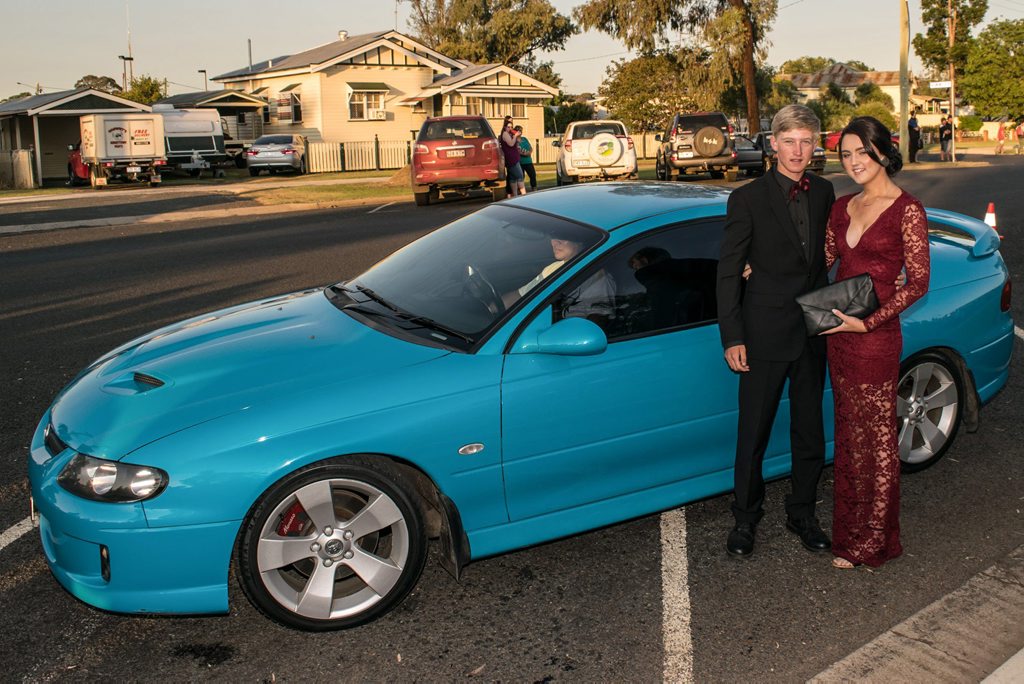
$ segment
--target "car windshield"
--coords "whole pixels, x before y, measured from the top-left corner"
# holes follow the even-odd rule
[[[504,317],[504,313],[540,290],[542,284],[603,239],[605,233],[599,229],[535,211],[493,204],[429,234],[391,255],[357,277],[331,290],[344,292],[345,297],[332,299],[338,307],[367,315],[368,319],[456,349],[467,350],[484,337]]]
[[[266,135],[268,136],[263,136],[254,141],[253,145],[287,145],[292,143],[292,136],[288,135]]]
[[[425,123],[421,131],[419,141],[426,141],[452,139],[473,139],[483,137],[494,137],[486,121],[479,119],[466,119],[464,120],[452,120],[434,121]]]
[[[607,133],[618,136],[625,135],[625,131],[622,125],[617,123],[589,123],[587,124],[579,124],[574,127],[571,137],[577,140],[584,139],[582,140],[591,139],[601,133]]]

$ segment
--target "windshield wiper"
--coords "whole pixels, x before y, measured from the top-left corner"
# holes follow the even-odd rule
[[[472,345],[474,339],[466,334],[448,327],[428,317],[414,314],[401,308],[385,299],[370,288],[356,284],[351,286],[337,285],[332,287],[348,292],[358,291],[378,303],[395,313],[399,318],[462,340]],[[367,313],[379,315],[385,315],[381,312],[378,312],[362,307],[357,303],[343,307],[343,309],[354,310],[361,313]]]

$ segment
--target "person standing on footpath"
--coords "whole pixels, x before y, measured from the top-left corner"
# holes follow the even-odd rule
[[[994,154],[998,155],[1002,154],[1006,139],[1007,134],[1006,125],[1004,122],[1000,122],[997,131],[997,144],[995,148]]]
[[[519,139],[520,165],[525,175],[529,177],[530,192],[536,191],[537,186],[537,180],[536,171],[533,164],[532,157],[533,148],[527,137],[523,133],[522,125],[518,125],[513,128],[520,135]]]
[[[909,143],[909,163],[916,163],[917,153],[921,146],[921,133],[919,123],[914,112],[908,121]]]
[[[525,194],[524,177],[520,161],[520,156],[518,143],[520,134],[515,131],[512,116],[505,116],[502,133],[499,138],[506,165],[506,174],[508,186],[508,197],[515,197],[519,194]]]
[[[940,151],[940,161],[949,161],[952,159],[950,151],[953,136],[952,117],[949,118],[943,117],[939,129]]]
[[[835,196],[831,182],[806,172],[819,136],[820,122],[811,109],[797,104],[781,108],[772,121],[773,144],[779,161],[771,172],[733,191],[728,200],[725,232],[717,274],[717,310],[725,360],[731,370],[739,374],[739,409],[735,465],[734,526],[727,538],[726,549],[732,557],[747,558],[753,553],[757,525],[763,515],[765,491],[762,464],[783,389],[788,379],[792,469],[791,492],[786,498],[787,529],[797,535],[806,549],[817,552],[829,551],[831,544],[815,516],[818,483],[826,455],[822,408],[825,373],[825,339],[808,337],[802,313],[795,297],[828,284],[824,245],[826,224]],[[752,270],[743,292],[744,271],[748,263]]]

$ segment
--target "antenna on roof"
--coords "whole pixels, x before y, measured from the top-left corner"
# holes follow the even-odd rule
[[[401,0],[395,0],[395,8],[394,12],[395,18],[395,25],[394,29],[397,33],[398,29],[398,11],[399,1]]]

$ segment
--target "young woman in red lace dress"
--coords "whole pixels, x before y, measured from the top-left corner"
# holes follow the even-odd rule
[[[900,462],[897,438],[897,388],[902,342],[899,314],[927,292],[930,268],[927,225],[923,205],[890,180],[903,164],[899,151],[893,146],[889,130],[873,117],[858,117],[841,132],[839,151],[844,170],[861,186],[861,192],[838,199],[832,207],[826,233],[826,260],[829,267],[839,261],[837,280],[868,273],[872,278],[881,308],[863,320],[834,312],[843,322],[829,333],[828,358],[835,408],[835,459],[834,464],[833,565],[844,570],[861,564],[876,567],[902,554],[899,536],[899,486]],[[906,285],[897,288],[896,281],[905,267]]]

